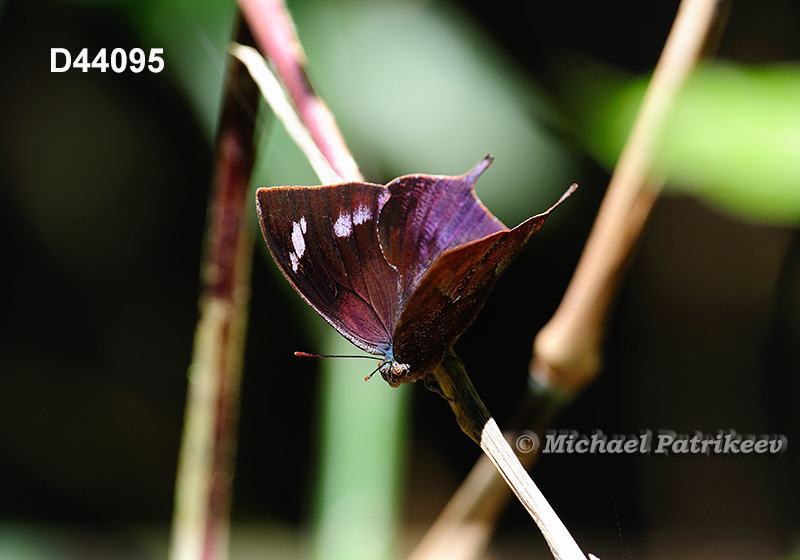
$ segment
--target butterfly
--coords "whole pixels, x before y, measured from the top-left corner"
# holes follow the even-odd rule
[[[439,364],[446,353],[477,316],[499,275],[543,224],[547,215],[578,187],[573,184],[553,207],[510,230],[486,209],[474,192],[474,183],[493,161],[487,154],[474,168],[461,176],[405,175],[384,185],[356,182],[311,187],[293,186],[258,188],[256,195],[258,215],[265,241],[279,269],[301,297],[344,337],[364,351],[381,357],[377,370],[392,387],[426,378]]]

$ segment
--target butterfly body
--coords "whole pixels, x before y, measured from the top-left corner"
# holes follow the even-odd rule
[[[474,194],[474,182],[492,161],[488,156],[461,177],[411,175],[398,178],[384,186],[360,182],[313,187],[266,187],[257,190],[257,206],[262,230],[269,249],[281,271],[303,299],[342,335],[364,351],[381,356],[378,371],[391,386],[424,378],[441,362],[443,355],[474,320],[500,273],[542,224],[550,209],[509,230],[484,207]]]

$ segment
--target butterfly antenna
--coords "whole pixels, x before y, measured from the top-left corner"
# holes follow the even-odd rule
[[[365,381],[369,381],[374,375],[375,373],[379,371],[380,367],[380,364],[370,375],[364,378]]]
[[[380,361],[382,359],[376,356],[354,355],[326,355],[310,353],[299,351],[295,351],[294,355],[299,357],[322,358],[360,358],[376,360]],[[380,364],[369,376],[365,377],[365,381],[369,381],[376,372],[380,370]]]
[[[360,358],[376,360],[382,359],[376,356],[354,355],[327,355],[310,353],[299,351],[295,351],[294,355],[299,357],[320,358]]]

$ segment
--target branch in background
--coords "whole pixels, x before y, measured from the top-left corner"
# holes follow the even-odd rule
[[[332,366],[323,370],[323,389],[319,413],[325,438],[332,445],[322,445],[319,451],[319,478],[315,491],[315,515],[312,534],[312,555],[327,558],[368,559],[392,558],[391,548],[397,539],[397,477],[390,477],[402,462],[403,423],[408,409],[408,394],[391,391],[376,391],[374,385],[365,384],[351,389],[348,399],[342,399],[339,391],[326,388],[327,383],[341,383],[330,377]],[[240,7],[257,40],[261,51],[273,68],[279,84],[291,101],[291,113],[295,112],[302,125],[297,131],[301,137],[310,137],[313,150],[304,139],[299,144],[306,153],[320,152],[337,174],[335,182],[364,180],[327,106],[315,93],[307,77],[305,56],[285,6],[281,0],[239,0]],[[394,425],[389,430],[366,429],[362,419],[374,417],[379,410],[386,421]],[[366,457],[350,456],[346,459],[341,456],[351,448],[342,444],[357,435],[362,451],[370,450]],[[320,345],[332,351],[341,338],[330,328]],[[283,120],[293,121],[295,116],[274,107],[275,114]],[[380,474],[377,478],[363,475],[363,470]],[[325,165],[317,165],[311,162],[315,170],[324,169]],[[353,429],[353,417],[358,418],[359,426]],[[322,183],[329,182],[321,175]]]
[[[246,217],[252,208],[248,192],[255,155],[255,109],[258,103],[258,90],[245,68],[234,57],[229,57],[226,87],[216,140],[216,157],[208,209],[205,244],[201,270],[201,296],[189,380],[183,432],[176,483],[170,550],[171,560],[222,559],[227,557],[232,482],[234,473],[241,372],[249,300],[253,234]],[[252,44],[252,40],[245,24],[240,22],[237,38],[239,42]]]
[[[308,78],[306,57],[290,16],[282,0],[238,0],[239,7],[252,30],[260,51],[273,65],[278,79],[284,86],[288,95],[318,148],[326,157],[335,171],[346,181],[359,181],[363,178],[340,132],[332,114],[322,99],[316,95]]]
[[[513,426],[527,426],[541,437],[551,418],[596,376],[602,364],[602,348],[607,320],[633,250],[640,237],[661,182],[653,178],[652,164],[663,125],[683,85],[702,54],[715,48],[725,24],[730,2],[718,3],[714,0],[683,0],[631,132],[621,155],[583,253],[564,297],[553,317],[536,337],[530,371],[530,390],[524,407],[529,411],[518,416],[521,420]],[[497,474],[490,469],[488,459],[482,457],[413,553],[414,560],[424,560],[430,558],[467,559],[479,557],[488,544],[497,519],[511,496]],[[527,469],[534,463],[537,453],[521,454],[520,459]]]
[[[554,385],[568,391],[577,392],[595,377],[602,364],[602,350],[607,320],[632,251],[638,240],[663,180],[654,178],[653,164],[664,125],[681,89],[700,57],[714,21],[718,2],[714,0],[683,0],[647,90],[637,117],[621,154],[584,250],[562,301],[551,320],[541,329],[534,341],[534,357],[530,374],[544,386]]]

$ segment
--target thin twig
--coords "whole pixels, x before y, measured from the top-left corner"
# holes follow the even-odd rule
[[[252,30],[259,49],[274,66],[276,75],[285,88],[302,121],[309,131],[314,142],[339,176],[349,181],[364,180],[354,159],[346,144],[331,112],[322,99],[315,93],[308,77],[306,58],[291,18],[282,0],[237,0],[241,10]]]
[[[248,189],[255,156],[255,128],[254,109],[257,105],[258,91],[249,74],[237,60],[229,57],[229,71],[216,141],[217,152],[207,219],[205,246],[201,271],[201,296],[189,380],[183,432],[176,483],[170,550],[171,560],[225,559],[228,552],[229,515],[234,465],[241,372],[250,288],[250,272],[254,234],[245,216],[252,210]],[[253,41],[242,22],[237,35],[240,42]]]
[[[586,558],[568,531],[520,462],[481,400],[467,375],[462,363],[451,351],[434,373],[440,388],[450,403],[459,425],[464,433],[478,444],[536,523],[544,536],[556,560],[568,559],[577,560]]]
[[[343,181],[342,177],[337,173],[317,146],[308,129],[302,121],[278,80],[270,70],[265,60],[256,49],[233,42],[229,47],[229,53],[239,59],[247,68],[276,116],[280,119],[291,138],[301,149],[317,175],[323,184],[335,184]]]
[[[497,520],[507,506],[512,494],[508,486],[485,453],[478,460],[435,521],[412,552],[408,560],[459,560],[481,557],[487,546]],[[536,388],[535,384],[525,393],[517,411],[508,422],[511,426],[526,427],[525,431],[504,430],[504,436],[507,441],[517,442],[522,435],[531,438],[533,433],[543,442],[545,430],[552,425],[553,420],[571,400],[559,395],[555,391]],[[529,470],[539,456],[539,449],[531,444],[530,448],[518,450],[517,456],[524,469]]]
[[[634,125],[609,185],[608,190],[576,271],[561,304],[553,317],[536,338],[531,366],[531,384],[538,397],[530,406],[531,414],[544,405],[550,419],[592,380],[600,369],[605,326],[623,275],[656,197],[661,181],[652,177],[652,161],[664,122],[683,84],[701,56],[704,44],[707,52],[715,46],[724,26],[730,2],[723,2],[718,6],[716,0],[683,0]],[[486,547],[497,518],[511,496],[497,475],[487,470],[486,460],[482,457],[411,555],[414,560],[438,559],[465,560],[478,557]],[[524,421],[513,425],[540,432],[545,426],[537,414],[537,422]],[[531,452],[520,456],[527,468],[535,460],[537,453]],[[723,15],[715,18],[715,9],[723,10]]]
[[[464,432],[478,444],[536,522],[548,543],[556,559],[585,560],[586,558],[552,508],[536,486],[517,458],[477,394],[460,360],[451,351],[434,373],[456,416],[458,422]],[[265,66],[250,60],[254,52],[234,47],[231,52],[247,62],[248,68],[259,73],[267,71]],[[269,102],[272,95],[262,91]],[[289,117],[285,122],[294,123],[294,117]],[[280,106],[280,101],[276,110],[283,111]],[[303,120],[302,115],[298,115],[299,120]]]

